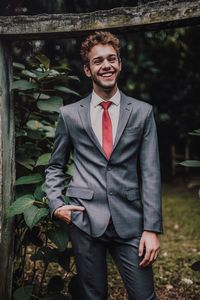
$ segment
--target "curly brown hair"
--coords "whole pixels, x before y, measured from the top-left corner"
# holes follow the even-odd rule
[[[88,36],[83,43],[82,43],[80,52],[83,64],[86,65],[89,63],[88,54],[93,47],[98,44],[106,45],[107,44],[111,45],[115,50],[117,54],[119,60],[120,62],[120,43],[118,38],[114,35],[109,32],[105,31],[95,31],[95,32]]]

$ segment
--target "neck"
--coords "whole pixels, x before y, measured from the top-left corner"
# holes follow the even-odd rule
[[[116,86],[110,90],[105,90],[99,89],[99,88],[95,86],[93,87],[96,94],[101,98],[106,101],[108,101],[114,96],[117,91],[118,88],[116,84]]]

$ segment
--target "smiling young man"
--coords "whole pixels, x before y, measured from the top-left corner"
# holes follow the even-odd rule
[[[119,40],[109,32],[100,31],[92,34],[82,43],[81,52],[85,74],[92,79],[93,91],[89,96],[75,103],[62,107],[60,111],[53,152],[46,171],[46,190],[52,215],[68,223],[71,240],[75,255],[77,269],[79,276],[82,296],[80,300],[104,300],[108,299],[107,290],[107,277],[106,254],[108,249],[120,272],[128,294],[129,300],[145,300],[156,299],[153,280],[152,264],[156,259],[160,250],[160,246],[157,234],[162,233],[162,219],[161,202],[159,157],[156,128],[151,105],[127,96],[118,89],[117,81],[122,67],[119,50]],[[69,205],[65,205],[62,199],[62,194],[64,189],[65,169],[71,152],[73,152],[74,162],[73,178],[69,184],[66,194],[69,198]]]

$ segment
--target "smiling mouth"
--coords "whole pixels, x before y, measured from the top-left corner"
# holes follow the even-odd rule
[[[102,77],[106,78],[113,77],[111,76],[115,73],[113,72],[109,72],[105,73],[99,75]]]

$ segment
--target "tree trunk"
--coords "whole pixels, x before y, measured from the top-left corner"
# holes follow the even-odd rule
[[[14,106],[10,88],[11,88],[11,79],[12,75],[11,62],[11,58],[9,55],[9,50],[4,41],[0,40],[0,280],[0,299],[5,300],[10,300],[11,298],[13,263],[13,242],[14,238],[13,229],[13,224],[12,220],[6,217],[6,211],[10,204],[14,198],[15,165],[14,164],[15,159],[14,152]]]

